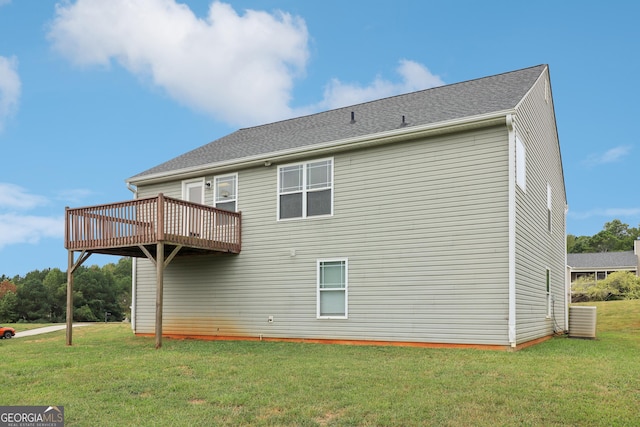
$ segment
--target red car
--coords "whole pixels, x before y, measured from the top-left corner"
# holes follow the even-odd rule
[[[10,327],[1,327],[0,325],[0,338],[4,339],[8,339],[13,337],[15,334],[15,329]]]

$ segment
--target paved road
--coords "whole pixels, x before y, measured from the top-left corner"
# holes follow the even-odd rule
[[[66,325],[55,325],[39,328],[29,330],[20,332],[16,332],[14,338],[18,338],[23,337],[36,335],[51,332],[62,330],[66,330]],[[73,324],[73,327],[87,326],[87,324]]]

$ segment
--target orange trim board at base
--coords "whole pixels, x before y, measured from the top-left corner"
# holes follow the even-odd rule
[[[468,349],[502,351],[517,351],[540,343],[551,339],[553,335],[543,337],[519,344],[515,347],[500,345],[439,343],[427,342],[389,341],[353,340],[325,339],[289,338],[234,336],[187,335],[175,334],[163,334],[163,337],[178,340],[185,340],[190,339],[208,341],[249,341],[282,342],[320,344],[358,345],[367,346],[383,346],[406,347],[431,348]],[[143,337],[155,337],[154,333],[135,333],[136,336]]]

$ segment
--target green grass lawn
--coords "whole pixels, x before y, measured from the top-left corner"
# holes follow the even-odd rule
[[[640,301],[622,301],[593,304],[598,306],[598,332],[596,341],[559,337],[515,353],[490,351],[230,341],[214,342],[164,339],[162,350],[154,350],[154,338],[133,337],[128,324],[97,324],[74,329],[74,346],[65,347],[65,332],[1,341],[0,405],[64,405],[66,426],[497,426],[586,426],[640,426]]]

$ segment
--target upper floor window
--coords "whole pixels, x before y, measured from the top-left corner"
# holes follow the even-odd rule
[[[224,210],[233,212],[237,212],[237,183],[238,179],[237,174],[229,174],[231,175],[216,176],[214,179],[214,188],[215,192],[214,197],[214,207]]]
[[[324,159],[310,162],[286,165],[278,167],[278,219],[302,218],[325,215],[332,215],[333,201],[333,159]]]

